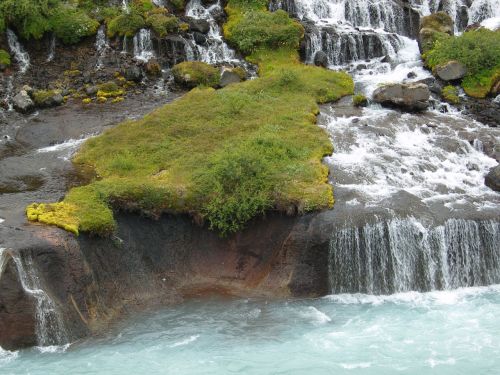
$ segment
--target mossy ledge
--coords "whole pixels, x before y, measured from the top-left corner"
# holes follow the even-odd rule
[[[188,214],[201,221],[207,221],[211,229],[225,235],[241,230],[249,220],[270,210],[299,213],[333,207],[333,190],[328,181],[328,168],[322,164],[322,158],[332,153],[332,145],[324,130],[315,125],[320,103],[332,101],[353,93],[353,82],[349,74],[301,64],[296,49],[299,40],[281,43],[280,31],[269,24],[260,31],[269,36],[252,45],[245,42],[252,52],[247,58],[259,66],[259,78],[226,87],[220,90],[202,87],[194,89],[182,98],[155,111],[139,120],[127,121],[85,142],[73,160],[76,166],[91,167],[97,176],[89,185],[72,188],[62,202],[50,204],[32,204],[27,209],[27,219],[61,227],[75,233],[83,231],[102,235],[113,233],[115,226],[112,209],[134,210],[154,217],[163,213]],[[228,21],[235,45],[234,35],[249,35],[237,28],[248,27],[245,18],[252,12],[267,13],[264,2],[232,0],[228,4]],[[294,27],[287,27],[280,13],[280,27],[288,36],[291,31],[300,40],[296,32],[302,26],[290,19],[286,20]]]

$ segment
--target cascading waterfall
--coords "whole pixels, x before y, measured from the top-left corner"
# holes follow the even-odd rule
[[[7,258],[7,252],[5,248],[0,248],[0,279],[1,279],[6,262]]]
[[[97,59],[96,68],[100,70],[103,66],[103,60],[109,47],[109,46],[105,31],[105,26],[103,25],[101,26],[100,26],[97,33],[95,45],[98,58]]]
[[[13,260],[14,260],[21,283],[25,292],[33,297],[36,302],[35,306],[36,310],[36,333],[38,344],[41,347],[65,344],[68,342],[68,335],[62,317],[55,304],[47,293],[42,288],[40,279],[36,271],[33,260],[30,255],[23,255],[22,257],[18,254],[11,254]],[[0,255],[0,259],[3,253],[3,251]]]
[[[202,4],[200,0],[190,0],[186,6],[186,15],[195,19],[200,19],[205,20],[209,23],[210,27],[209,31],[207,35],[206,42],[202,45],[196,43],[193,36],[191,36],[192,42],[195,47],[197,54],[196,58],[207,63],[214,64],[224,62],[231,62],[236,60],[234,51],[228,47],[222,37],[220,28],[217,23],[212,14],[212,12],[220,11],[222,8],[220,1],[206,8]]]
[[[389,294],[414,290],[424,291],[496,284],[500,282],[500,223],[492,221],[477,221],[458,219],[450,219],[443,225],[428,229],[415,218],[395,219],[357,227],[348,227],[334,231],[330,245],[330,261],[331,289],[333,293],[352,293]]]
[[[25,50],[19,41],[15,33],[12,30],[8,29],[6,31],[8,44],[16,62],[19,64],[19,70],[21,74],[26,73],[30,66],[30,61],[29,54]]]
[[[138,33],[133,37],[134,57],[135,59],[140,61],[147,62],[155,56],[152,39],[151,38],[151,31],[148,29],[140,29]]]
[[[51,37],[49,47],[49,51],[46,62],[51,62],[55,58],[56,48],[56,38],[54,34]]]

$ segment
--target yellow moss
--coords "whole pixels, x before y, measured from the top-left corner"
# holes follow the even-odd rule
[[[125,91],[120,89],[121,90],[111,91],[109,92],[101,90],[98,90],[97,95],[99,97],[109,98],[123,96],[125,93]]]
[[[106,97],[102,96],[98,96],[97,98],[97,102],[101,104],[106,103],[108,99]]]
[[[74,70],[68,70],[64,71],[64,76],[69,77],[75,77],[80,75],[81,73],[81,71],[76,69]]]
[[[117,97],[111,101],[112,104],[119,103],[125,100],[124,99],[123,97]]]
[[[77,209],[74,205],[63,202],[58,203],[46,204],[42,203],[40,204],[34,203],[28,206],[26,210],[26,214],[29,221],[37,222],[56,226],[61,228],[78,236],[79,221],[75,214]]]
[[[82,100],[82,103],[86,105],[90,104],[92,101],[92,99],[90,98],[86,98]]]

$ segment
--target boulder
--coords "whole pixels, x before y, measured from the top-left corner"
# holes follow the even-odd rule
[[[145,65],[145,70],[148,75],[153,76],[160,76],[161,74],[161,67],[157,59],[153,58],[152,57]]]
[[[420,28],[418,40],[419,45],[421,52],[425,52],[432,48],[433,45],[438,36],[444,34],[453,35],[454,31],[454,23],[451,17],[444,12],[438,12],[422,18],[420,24]]]
[[[96,95],[98,91],[98,87],[96,86],[89,86],[85,88],[85,91],[88,96],[92,96]]]
[[[25,90],[21,90],[13,99],[13,105],[15,110],[22,113],[28,113],[34,109],[34,103],[33,101]]]
[[[426,109],[429,105],[430,91],[427,85],[420,83],[401,84],[388,84],[381,87],[377,88],[373,94],[373,99],[374,101],[383,105],[396,106],[406,110],[417,111]]]
[[[485,179],[485,185],[494,190],[498,192],[500,192],[500,165],[495,166],[497,167],[492,168],[486,176]]]
[[[37,107],[46,108],[53,107],[61,105],[65,101],[59,90],[38,90],[33,93],[33,98],[35,103]]]
[[[242,74],[235,69],[229,68],[224,68],[221,75],[220,82],[220,87],[225,87],[233,83],[238,83],[242,81]]]
[[[441,79],[445,81],[453,81],[462,79],[467,73],[467,69],[465,65],[455,60],[440,65],[435,68],[435,74]]]
[[[314,56],[314,64],[317,66],[326,67],[324,68],[328,67],[328,57],[326,53],[322,51],[318,51]]]
[[[193,38],[196,44],[205,46],[207,42],[207,37],[203,33],[195,31],[194,33],[193,31]]]
[[[139,82],[141,81],[143,77],[143,73],[141,69],[137,66],[133,65],[123,70],[122,73],[126,80],[135,82]]]
[[[204,34],[208,33],[210,29],[210,25],[208,21],[203,19],[198,19],[190,18],[188,21],[189,26],[192,31],[196,31]]]

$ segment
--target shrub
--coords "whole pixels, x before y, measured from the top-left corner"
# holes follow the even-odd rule
[[[123,12],[118,16],[109,21],[107,31],[108,37],[112,38],[117,35],[120,36],[132,37],[136,34],[138,30],[146,26],[144,19],[140,14],[134,11],[131,11],[128,13]]]
[[[467,68],[467,74],[462,83],[462,86],[467,94],[476,97],[484,97],[490,92],[491,88],[495,81],[495,77],[500,74],[500,32],[496,32],[485,29],[477,30],[466,32],[457,37],[450,37],[437,40],[432,49],[426,52],[424,56],[427,65],[432,68],[452,60],[458,61],[464,64]]]
[[[296,21],[291,19],[286,12],[279,10],[272,13],[258,10],[254,11],[245,12],[233,22],[226,24],[224,30],[226,38],[241,51],[246,54],[250,54],[259,48],[290,48],[294,49],[298,48],[300,41],[304,34],[304,28]]]
[[[10,54],[6,51],[2,49],[0,49],[0,65],[6,66],[10,66],[11,64],[11,58]]]
[[[451,85],[448,85],[443,88],[442,92],[442,96],[444,100],[451,104],[458,104],[460,103],[460,99],[458,95],[458,91],[457,88]]]
[[[204,62],[194,62],[183,62],[174,66],[172,69],[172,73],[176,82],[187,87],[191,88],[202,85],[210,87],[214,87],[218,85],[220,81],[220,70]]]
[[[149,16],[146,20],[146,25],[152,28],[155,33],[160,37],[164,37],[172,33],[177,31],[179,27],[179,21],[177,17],[173,16],[169,16],[162,14],[153,14]]]
[[[183,11],[185,7],[185,4],[186,0],[169,0],[170,3],[176,11]]]
[[[69,7],[65,7],[61,6],[55,10],[54,14],[50,18],[51,27],[56,37],[64,43],[67,44],[74,44],[78,42],[83,38],[95,34],[99,26],[98,22],[89,17],[86,13],[81,10]]]
[[[367,105],[368,103],[368,101],[365,95],[359,93],[353,96],[353,105],[357,107],[363,107]]]
[[[147,12],[152,11],[155,7],[151,0],[133,0],[131,6],[131,8],[139,13],[144,14]]]
[[[15,28],[19,34],[25,39],[39,39],[47,32],[51,30],[51,26],[48,18],[51,14],[53,10],[57,8],[60,4],[60,0],[2,0],[0,3],[0,15],[3,15],[4,22],[4,26],[8,25]]]

